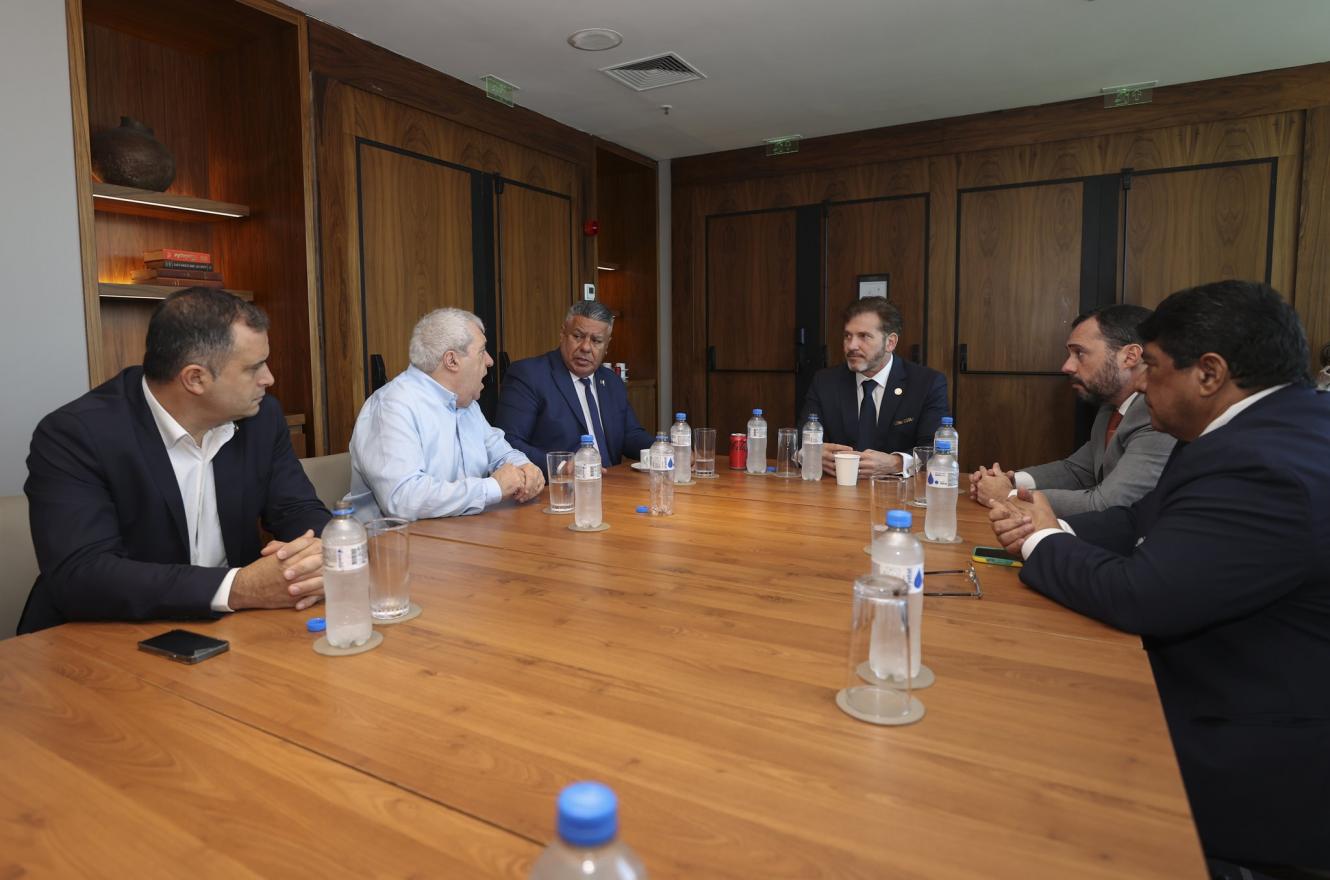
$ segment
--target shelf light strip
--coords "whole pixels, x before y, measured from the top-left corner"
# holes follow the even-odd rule
[[[94,193],[94,199],[103,199],[131,204],[152,206],[187,212],[206,214],[234,218],[242,218],[248,215],[239,213],[191,207],[170,203],[162,203],[135,198],[134,199]]]
[[[617,271],[617,267],[613,266],[599,265],[597,267],[598,270],[607,271]]]

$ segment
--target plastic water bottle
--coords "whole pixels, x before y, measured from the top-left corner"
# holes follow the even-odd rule
[[[617,797],[609,787],[597,782],[578,782],[564,788],[557,800],[557,829],[559,839],[547,846],[535,863],[529,876],[530,880],[584,880],[588,878],[604,878],[608,880],[645,880],[647,874],[643,863],[633,850],[618,837]]]
[[[923,546],[911,532],[912,513],[902,510],[891,510],[886,513],[887,531],[876,533],[871,549],[874,573],[899,578],[909,586],[907,605],[909,622],[910,678],[918,676],[921,663],[921,624],[923,601],[925,556]],[[872,644],[877,645],[881,640],[873,639]]]
[[[747,473],[754,474],[765,474],[767,470],[766,456],[767,438],[767,424],[763,417],[763,410],[755,407],[752,411],[752,417],[747,424],[747,440],[748,448]]]
[[[686,420],[686,413],[680,412],[675,414],[676,420],[670,430],[670,438],[674,456],[674,465],[673,480],[677,483],[685,483],[692,479],[691,459],[692,445],[692,431]]]
[[[927,512],[925,520],[925,535],[930,541],[955,541],[957,531],[956,508],[959,479],[959,467],[951,451],[951,442],[945,439],[935,440],[935,451],[928,461],[927,484]]]
[[[814,481],[821,480],[823,476],[822,451],[824,432],[822,424],[817,413],[810,413],[809,417],[802,430],[802,450],[801,455],[802,479]]]
[[[589,529],[599,527],[602,522],[601,454],[594,445],[594,438],[590,435],[582,435],[580,448],[574,456],[574,507],[575,525],[579,528]]]
[[[667,516],[673,514],[674,496],[674,487],[673,472],[675,467],[673,448],[664,432],[658,432],[650,452],[651,465],[650,476],[650,515],[655,516]]]
[[[959,440],[958,433],[954,426],[954,419],[950,416],[946,416],[941,419],[941,426],[936,432],[934,436],[934,444],[935,448],[938,441],[949,440],[951,444],[951,454],[959,464]]]
[[[344,498],[337,506],[322,533],[323,581],[326,609],[326,639],[332,647],[345,648],[363,645],[372,636],[367,534],[362,524],[353,517],[354,506],[349,498]]]

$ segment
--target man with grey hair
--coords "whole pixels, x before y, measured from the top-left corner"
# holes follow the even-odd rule
[[[640,449],[649,448],[655,439],[638,421],[628,401],[624,382],[603,364],[612,333],[614,313],[598,301],[578,301],[566,312],[559,347],[545,354],[514,362],[505,374],[496,420],[509,442],[544,469],[547,452],[577,450],[582,435],[592,435],[605,468],[619,463],[624,454],[637,459]]]
[[[456,308],[441,308],[426,314],[414,327],[409,348],[410,366],[368,398],[359,415],[351,439],[352,478],[351,491],[359,518],[367,520],[383,515],[411,520],[477,513],[508,498],[523,502],[536,498],[544,488],[544,477],[525,455],[505,442],[502,431],[490,426],[477,404],[487,370],[494,364],[487,351],[483,323],[472,313]]]

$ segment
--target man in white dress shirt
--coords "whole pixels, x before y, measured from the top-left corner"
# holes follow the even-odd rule
[[[359,415],[351,438],[352,491],[357,517],[367,520],[383,515],[411,520],[478,513],[508,498],[522,503],[537,498],[545,486],[542,472],[504,439],[503,432],[489,425],[477,402],[493,358],[487,353],[483,322],[471,312],[448,307],[427,313],[413,329],[409,350],[410,366],[368,398]]]

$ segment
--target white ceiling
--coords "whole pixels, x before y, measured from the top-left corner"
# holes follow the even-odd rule
[[[1098,95],[1101,87],[1154,80],[1163,85],[1330,60],[1330,0],[803,0],[617,0],[286,0],[312,16],[470,83],[489,73],[519,85],[518,103],[561,122],[660,159],[748,146],[779,135],[815,136]],[[708,79],[637,93],[599,73],[600,68],[673,50],[708,76]],[[603,52],[579,52],[565,42],[571,32],[588,27],[611,27],[624,35],[622,46]]]

